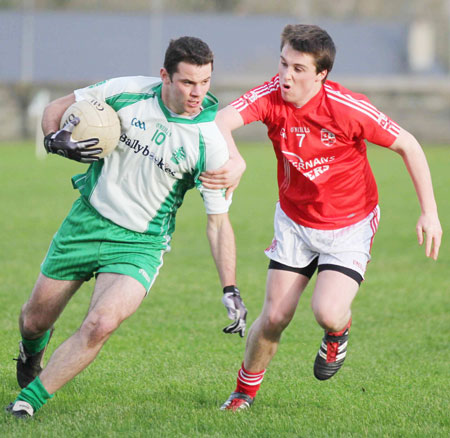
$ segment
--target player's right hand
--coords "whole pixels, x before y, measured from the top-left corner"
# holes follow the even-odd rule
[[[76,117],[70,121],[60,130],[46,135],[44,139],[44,146],[48,154],[49,153],[53,153],[83,163],[91,163],[99,160],[98,154],[102,153],[102,148],[91,148],[99,143],[99,138],[93,138],[77,141],[72,138],[72,133],[75,126],[81,121]]]
[[[230,157],[224,165],[218,169],[202,172],[199,178],[201,180],[204,187],[210,189],[219,189],[226,188],[226,199],[230,198],[233,192],[238,186],[241,178],[246,168],[245,160],[239,155],[235,155],[234,157]]]
[[[228,334],[239,333],[240,337],[245,337],[247,310],[241,298],[239,289],[235,286],[228,286],[223,289],[224,295],[223,293],[222,301],[226,308],[228,313],[228,318],[234,321],[229,325],[223,329],[223,332]]]

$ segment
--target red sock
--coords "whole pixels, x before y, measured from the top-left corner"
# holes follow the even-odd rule
[[[347,329],[350,329],[352,322],[352,318],[350,318],[349,322],[347,324],[341,331],[337,332],[328,332],[327,330],[327,334],[331,336],[342,336]]]
[[[335,362],[339,351],[340,344],[337,342],[328,341],[327,344],[327,357],[326,362],[329,363]],[[350,318],[350,319],[346,326],[341,331],[337,332],[328,332],[326,333],[330,336],[334,336],[338,337],[343,335],[346,330],[351,328],[350,327],[352,322],[352,318]]]
[[[264,376],[265,370],[260,371],[256,373],[247,371],[244,367],[243,363],[238,373],[237,384],[235,391],[246,394],[253,398],[255,397],[259,389]]]

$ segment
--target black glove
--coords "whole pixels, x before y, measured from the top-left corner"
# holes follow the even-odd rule
[[[84,140],[76,141],[72,138],[72,134],[74,127],[81,121],[77,116],[70,121],[66,123],[62,129],[56,132],[48,134],[44,139],[44,146],[47,152],[57,154],[70,159],[84,163],[90,163],[99,160],[98,154],[102,153],[102,148],[90,148],[98,144],[99,140],[98,138],[92,138]]]
[[[244,337],[246,328],[246,322],[247,310],[241,298],[239,289],[235,286],[226,286],[223,290],[224,294],[222,298],[222,301],[226,308],[228,313],[228,318],[233,320],[233,322],[222,330],[225,333],[230,333],[228,334],[239,333],[240,337]]]

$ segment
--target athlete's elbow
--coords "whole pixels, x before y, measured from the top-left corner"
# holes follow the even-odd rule
[[[421,149],[420,145],[416,138],[409,132],[401,128],[401,132],[390,148],[392,151],[396,152],[402,156],[404,156],[410,153]]]

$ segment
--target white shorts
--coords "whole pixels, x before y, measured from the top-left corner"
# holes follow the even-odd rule
[[[305,227],[296,223],[285,214],[277,202],[274,223],[274,238],[270,247],[265,250],[265,254],[272,260],[294,268],[303,268],[309,265],[314,259],[318,257],[319,270],[321,265],[335,265],[355,271],[360,274],[363,280],[367,265],[371,258],[370,252],[374,236],[377,230],[380,216],[379,205],[364,219],[357,223],[346,227],[334,230],[322,230]]]

